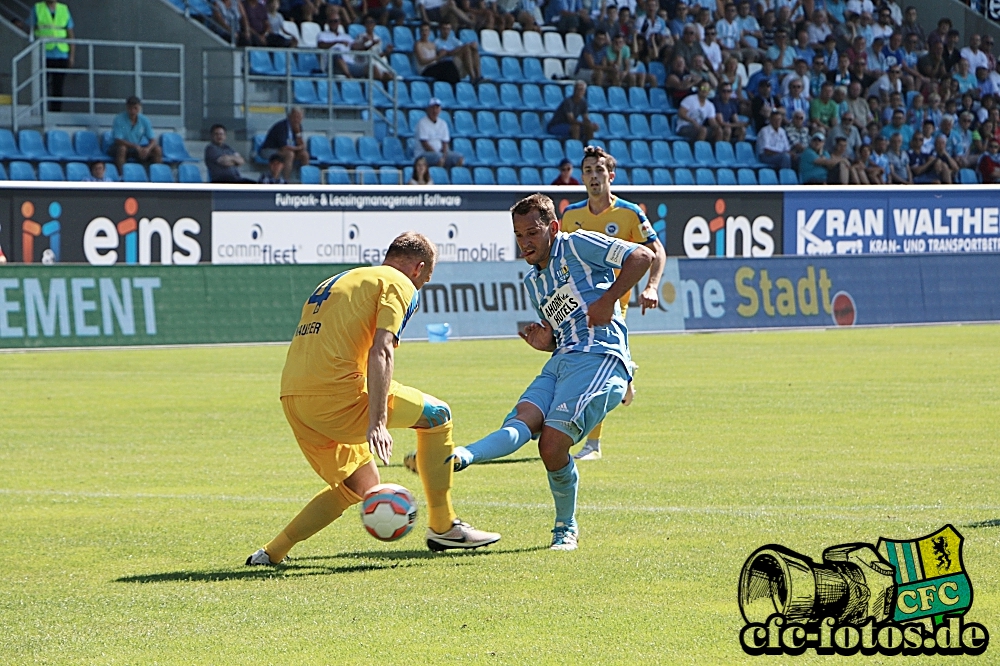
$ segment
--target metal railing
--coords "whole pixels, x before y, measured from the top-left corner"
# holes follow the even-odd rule
[[[156,127],[182,129],[184,125],[184,45],[98,40],[41,38],[35,41],[12,59],[12,81],[11,110],[14,132],[23,127],[48,127],[56,125],[109,126],[116,115],[123,110],[125,97],[134,95],[143,100],[144,112]],[[59,42],[75,45],[75,63],[71,69],[49,69],[45,53],[46,44]],[[64,94],[59,97],[49,95],[48,80],[51,74],[63,74],[65,78]]]
[[[206,120],[228,116],[245,119],[248,134],[265,130],[294,106],[305,110],[305,129],[313,131],[355,131],[371,134],[376,121],[385,123],[390,134],[396,135],[399,109],[397,88],[394,84],[391,91],[375,78],[376,71],[387,72],[395,81],[396,73],[383,57],[364,51],[337,52],[321,49],[247,47],[238,51],[221,49],[204,51],[203,60],[204,91],[203,116]],[[337,85],[350,80],[363,82],[364,100],[361,105],[346,103],[337,92]],[[355,78],[345,76],[338,61],[345,55],[364,65],[364,76]],[[306,99],[296,95],[296,83],[308,90],[315,90],[324,98]],[[214,58],[234,57],[232,73],[222,71]],[[393,112],[390,118],[387,111],[391,108]]]

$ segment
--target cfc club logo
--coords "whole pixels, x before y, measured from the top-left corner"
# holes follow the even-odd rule
[[[748,557],[740,573],[738,596],[740,609],[746,624],[740,632],[741,645],[746,654],[799,655],[812,648],[817,654],[914,655],[951,654],[981,654],[988,648],[989,634],[985,626],[965,620],[973,602],[973,588],[962,558],[963,538],[952,525],[946,525],[934,533],[911,540],[880,539],[875,547],[868,543],[850,543],[829,547],[823,552],[821,563],[778,544],[764,545]]]

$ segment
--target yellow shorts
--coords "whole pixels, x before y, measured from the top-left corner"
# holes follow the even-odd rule
[[[358,469],[374,459],[366,440],[369,420],[369,395],[365,392],[354,397],[301,395],[285,396],[281,398],[283,409],[301,450],[317,474],[333,487],[341,483]],[[411,428],[422,415],[425,394],[418,390],[392,381],[389,390],[387,428]]]

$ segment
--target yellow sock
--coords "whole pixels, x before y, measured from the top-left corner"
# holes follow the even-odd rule
[[[443,533],[449,530],[456,516],[451,503],[450,490],[452,484],[453,464],[445,459],[453,453],[452,425],[450,421],[442,425],[428,429],[417,429],[417,465],[428,504],[429,525],[432,530],[438,533]]]
[[[600,440],[603,428],[603,420],[601,423],[597,424],[587,436],[587,440]]]
[[[342,483],[334,488],[329,486],[315,495],[312,499],[292,520],[277,537],[263,547],[274,564],[280,562],[295,544],[310,537],[340,517],[346,509],[363,499]]]

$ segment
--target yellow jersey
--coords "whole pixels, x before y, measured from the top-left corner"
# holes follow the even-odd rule
[[[612,195],[610,206],[599,214],[595,215],[590,211],[587,199],[570,205],[564,210],[561,229],[569,234],[581,230],[593,231],[634,243],[643,244],[649,243],[657,239],[656,233],[640,206]],[[632,293],[627,293],[621,298],[620,303],[624,316]]]
[[[359,395],[365,388],[368,355],[377,329],[389,330],[398,338],[418,304],[419,294],[410,279],[390,265],[350,269],[321,283],[305,303],[288,351],[281,381],[281,396],[296,395]]]

